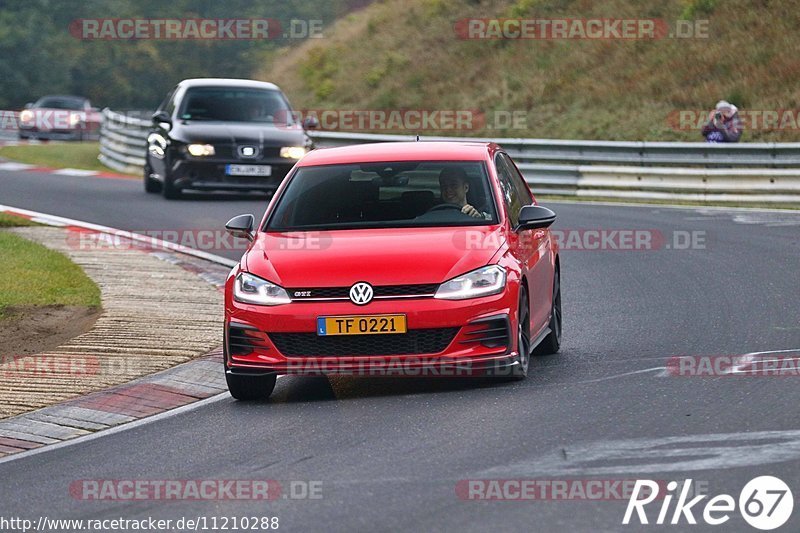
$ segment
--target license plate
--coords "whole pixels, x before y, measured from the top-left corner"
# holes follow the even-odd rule
[[[225,175],[234,176],[257,176],[261,177],[266,176],[271,176],[271,166],[265,165],[242,165],[230,164],[225,166]]]
[[[367,315],[365,316],[349,316],[317,317],[317,336],[346,335],[389,334],[407,333],[406,315]]]

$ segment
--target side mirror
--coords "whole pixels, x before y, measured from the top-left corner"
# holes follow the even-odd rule
[[[304,119],[302,123],[304,129],[316,129],[320,126],[318,119],[314,116],[309,116]]]
[[[24,105],[24,109],[29,109],[33,107],[35,103],[29,102]]]
[[[172,122],[170,115],[164,111],[156,112],[152,117],[152,121],[154,125],[166,124],[171,126]]]
[[[231,219],[226,223],[225,228],[229,234],[235,237],[245,238],[252,242],[256,238],[253,232],[254,222],[254,216],[251,214],[242,214]]]
[[[553,224],[556,218],[556,213],[545,207],[537,205],[526,205],[521,208],[519,215],[518,229],[541,229],[546,228]]]

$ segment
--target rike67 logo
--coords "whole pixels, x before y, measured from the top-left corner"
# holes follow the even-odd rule
[[[761,530],[773,530],[785,524],[791,516],[794,504],[794,497],[788,485],[779,478],[771,476],[760,476],[749,481],[740,492],[738,499],[738,510],[744,520],[752,527]],[[702,494],[689,499],[692,482],[689,478],[680,487],[680,495],[676,490],[680,486],[675,480],[667,483],[667,493],[660,500],[660,509],[654,524],[660,525],[669,524],[675,525],[683,523],[695,525],[699,516],[705,524],[716,526],[724,524],[730,520],[737,507],[737,502],[732,495],[724,494],[717,495],[700,505],[709,495]],[[659,484],[652,480],[637,480],[627,506],[622,524],[629,525],[634,518],[633,523],[649,524],[652,517],[648,518],[645,508],[659,497]],[[671,507],[676,495],[677,500],[673,509]]]

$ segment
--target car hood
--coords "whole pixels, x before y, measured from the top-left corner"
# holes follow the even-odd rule
[[[33,107],[28,109],[35,113],[43,113],[50,112],[48,113],[57,112],[67,114],[82,114],[86,112],[85,110],[78,110],[57,108],[39,107]]]
[[[170,137],[186,143],[231,144],[252,143],[257,144],[262,143],[266,146],[305,146],[307,137],[301,127],[279,127],[269,124],[206,122],[177,122],[170,133]]]
[[[246,270],[258,276],[288,288],[349,286],[358,281],[365,281],[373,285],[423,284],[439,283],[488,264],[505,240],[501,226],[473,226],[469,227],[350,230],[285,233],[260,233],[245,258]]]

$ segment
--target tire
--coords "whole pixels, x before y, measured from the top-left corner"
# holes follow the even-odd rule
[[[523,380],[527,378],[530,361],[530,311],[527,290],[523,285],[521,292],[519,305],[517,329],[516,333],[517,337],[518,364],[513,367],[511,379],[516,380]]]
[[[167,173],[164,177],[162,185],[162,191],[164,198],[168,200],[172,200],[181,198],[181,188],[175,187],[174,182],[172,177]]]
[[[21,140],[27,140],[31,137],[26,133],[22,133],[21,130],[18,134],[18,138]]]
[[[551,312],[551,316],[549,324],[550,332],[535,349],[533,353],[537,356],[550,355],[558,353],[562,338],[562,317],[561,298],[560,275],[560,269],[557,268],[554,275],[553,292],[553,302]]]
[[[259,376],[239,375],[226,372],[225,376],[230,395],[237,400],[244,401],[265,400],[270,396],[274,389],[277,378],[276,374]]]
[[[150,177],[152,170],[148,163],[146,163],[143,172],[144,188],[147,193],[160,193],[162,189],[160,182]]]

